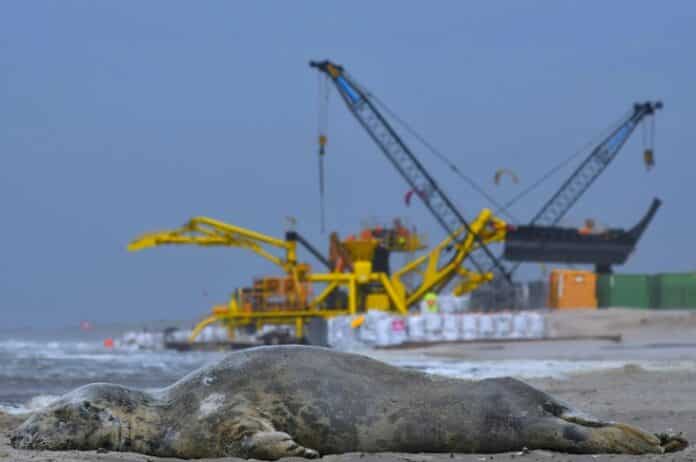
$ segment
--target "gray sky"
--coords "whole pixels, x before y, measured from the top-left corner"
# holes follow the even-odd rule
[[[174,319],[202,317],[213,303],[224,302],[231,290],[275,269],[253,255],[237,249],[163,248],[128,254],[125,245],[141,232],[178,226],[194,215],[206,215],[282,237],[285,216],[296,216],[299,228],[324,250],[327,237],[319,233],[316,154],[317,76],[307,65],[309,59],[333,58],[502,201],[594,137],[629,109],[633,101],[662,98],[666,108],[657,116],[656,169],[646,174],[638,131],[612,166],[566,219],[568,225],[580,224],[586,216],[614,226],[632,226],[657,195],[666,203],[623,272],[656,272],[696,270],[696,247],[693,243],[694,141],[696,62],[696,3],[684,1],[551,2],[172,2],[41,2],[7,1],[0,5],[0,198],[3,220],[0,244],[0,327],[74,325],[82,319],[104,322],[122,319]],[[348,234],[366,217],[407,216],[436,242],[443,234],[421,205],[404,206],[404,183],[332,92],[327,163],[327,221],[330,228]],[[469,218],[487,203],[427,153],[416,150]],[[559,178],[521,204],[514,213],[528,220],[563,178]],[[492,173],[501,166],[516,170],[522,182],[495,187]],[[540,270],[532,265],[522,274],[534,278]]]

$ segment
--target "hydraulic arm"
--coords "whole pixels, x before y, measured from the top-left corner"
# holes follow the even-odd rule
[[[396,169],[420,198],[449,236],[457,234],[457,230],[462,226],[477,244],[475,250],[481,250],[480,255],[469,254],[468,257],[479,273],[486,273],[488,268],[495,268],[502,274],[506,274],[502,264],[486,245],[479,235],[472,233],[471,226],[436,182],[375,106],[370,96],[346,74],[343,68],[329,61],[313,62],[309,65],[328,75],[349,109]],[[478,261],[480,256],[485,261]],[[457,242],[464,238],[459,237]]]

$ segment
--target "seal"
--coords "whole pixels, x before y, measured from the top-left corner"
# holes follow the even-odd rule
[[[476,381],[448,378],[395,367],[364,356],[299,345],[255,348],[232,353],[219,362],[195,371],[167,388],[148,393],[110,384],[90,384],[69,393],[51,406],[29,417],[10,437],[14,448],[49,449],[103,449],[136,452],[157,456],[188,458],[240,457],[273,460],[288,456],[312,457],[347,452],[501,452],[527,449],[543,449],[577,453],[659,453],[685,448],[687,441],[676,435],[655,435],[629,425],[597,420],[516,379],[505,378]]]

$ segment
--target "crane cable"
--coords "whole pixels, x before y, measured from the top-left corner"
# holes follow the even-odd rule
[[[490,195],[472,178],[462,172],[453,161],[436,148],[406,122],[402,119],[381,100],[368,90],[361,86],[366,95],[367,95],[409,133],[422,144],[436,157],[480,195],[500,210],[498,211],[514,221],[518,221],[512,214]]]
[[[503,204],[501,204],[487,193],[475,180],[462,172],[453,161],[436,148],[391,109],[379,98],[360,83],[361,90],[409,133],[422,144],[436,157],[480,195],[496,207],[495,214],[502,214],[516,222],[522,222],[511,213],[510,208],[520,200],[536,189],[572,161],[588,150],[592,146],[597,144],[624,123],[628,116],[628,112],[613,124],[583,145],[577,150],[543,174],[532,184]],[[654,118],[653,116],[651,137],[651,144],[654,139]],[[351,77],[351,81],[357,85],[355,79]]]
[[[327,143],[328,121],[329,87],[328,76],[324,76],[318,72],[318,139],[319,149],[318,153],[319,185],[319,196],[320,218],[321,233],[325,234],[325,178],[324,165],[325,147]]]
[[[624,123],[628,116],[628,113],[623,117],[587,142],[572,154],[561,161],[539,177],[536,181],[506,202],[496,213],[507,210],[528,194],[537,188],[555,174],[572,161],[587,151],[590,147],[598,144],[601,140],[606,138],[611,133]]]
[[[651,170],[655,163],[654,158],[655,125],[655,114],[650,114],[650,124],[646,123],[643,123],[642,132],[642,137],[644,153],[644,163],[647,170]]]
[[[586,143],[579,149],[550,169],[528,187],[502,205],[492,197],[470,177],[461,172],[454,163],[420,135],[408,124],[394,113],[385,103],[368,90],[362,87],[366,94],[372,99],[397,122],[401,125],[456,174],[465,181],[478,193],[496,207],[495,215],[502,214],[518,223],[522,222],[514,216],[510,210],[511,207],[528,194],[544,183],[564,167],[585,152],[592,146],[597,144],[624,123],[628,116],[628,113]],[[649,136],[651,144],[654,137],[654,116],[653,118],[653,129]],[[652,151],[646,148],[646,166],[649,162],[648,158]]]

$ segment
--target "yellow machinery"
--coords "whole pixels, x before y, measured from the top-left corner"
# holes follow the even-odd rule
[[[237,290],[226,305],[214,307],[211,315],[198,323],[191,335],[192,342],[207,325],[220,322],[226,326],[231,340],[237,327],[252,325],[259,327],[267,324],[294,325],[296,338],[303,339],[305,322],[312,317],[328,318],[339,315],[355,315],[368,309],[380,309],[404,314],[428,292],[440,290],[456,277],[458,280],[454,290],[456,294],[468,293],[482,283],[492,279],[492,272],[482,273],[470,271],[463,266],[466,257],[482,243],[500,242],[505,239],[506,223],[493,216],[490,210],[484,209],[469,226],[470,232],[463,226],[427,253],[416,258],[390,274],[377,266],[375,256],[381,250],[410,251],[424,248],[416,233],[386,232],[380,229],[364,230],[357,236],[352,236],[342,241],[334,234],[331,240],[331,257],[327,262],[329,270],[323,273],[313,272],[308,264],[297,262],[297,242],[307,244],[297,233],[288,232],[284,240],[205,217],[195,217],[182,227],[172,230],[145,234],[130,243],[127,250],[135,251],[150,247],[177,244],[247,248],[283,269],[284,277],[257,279],[252,287]],[[417,283],[410,287],[404,283],[404,277],[416,275]],[[321,288],[315,295],[314,286]]]

